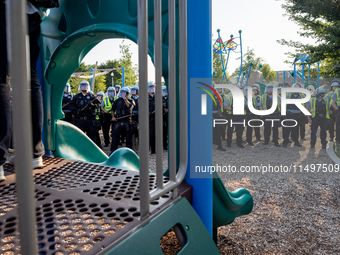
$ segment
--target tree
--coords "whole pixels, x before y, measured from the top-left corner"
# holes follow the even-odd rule
[[[247,52],[244,54],[243,59],[242,68],[242,72],[246,72],[247,73],[249,69],[251,63],[253,64],[252,69],[255,70],[253,69],[257,70],[259,67],[259,66],[263,61],[263,59],[255,56],[254,49],[251,49],[247,48]],[[234,77],[238,77],[240,69],[239,67],[235,69],[235,70],[231,76]],[[238,59],[240,59],[239,57]]]
[[[122,53],[122,57],[119,59],[118,63],[118,67],[122,68],[124,65],[125,71],[125,85],[128,86],[132,86],[136,84],[138,76],[137,73],[137,67],[133,67],[132,64],[132,54],[130,50],[130,44],[128,45],[123,45],[124,41],[123,39],[122,45],[118,46],[120,47],[120,53]],[[122,84],[122,75],[120,80],[118,79],[119,84]]]
[[[262,73],[263,77],[266,81],[266,82],[270,83],[268,82],[276,81],[277,77],[277,73],[274,71],[272,71],[269,65],[269,64],[264,63],[266,64],[263,64],[261,69],[260,70]]]
[[[284,39],[278,40],[280,44],[294,47],[298,53],[309,54],[311,57],[310,63],[315,63],[319,61],[323,63],[320,69],[320,74],[326,77],[340,77],[340,71],[340,8],[339,1],[333,0],[286,0],[286,4],[282,4],[282,8],[288,13],[289,19],[300,25],[303,31],[297,33],[302,37],[316,39],[316,45],[308,44],[304,44],[300,42],[288,41]],[[288,55],[295,57],[298,55],[289,52]]]
[[[213,79],[215,83],[220,83],[221,80],[223,75],[223,69],[222,65],[221,56],[220,54],[213,53],[213,71],[214,71],[213,75]],[[225,55],[222,55],[223,61],[224,64],[226,60],[226,59]],[[226,74],[229,80],[230,76],[226,70]]]
[[[250,49],[248,48],[246,53],[244,54],[242,68],[242,73],[246,71],[245,79],[244,77],[245,80],[250,66],[250,63],[252,63],[252,70],[258,70],[261,64],[262,66],[260,70],[262,73],[264,79],[268,82],[275,81],[276,79],[276,72],[272,70],[271,69],[270,65],[266,63],[264,63],[264,60],[260,57],[256,57],[255,52],[254,54],[254,49]],[[232,77],[238,77],[240,68],[238,68],[233,72]],[[241,75],[240,80],[242,77]]]
[[[95,78],[94,91],[93,91],[95,94],[100,91],[105,91],[106,87],[105,82],[106,84],[106,77],[104,76],[98,76]],[[71,87],[71,91],[74,93],[77,93],[78,91],[79,85],[81,81],[86,80],[89,82],[89,83],[91,87],[91,80],[90,78],[86,79],[74,78],[70,78],[69,81],[68,81]],[[75,72],[90,72],[92,67],[93,70],[94,69],[94,65],[84,65],[86,64],[82,62],[78,68]],[[88,74],[84,74],[81,76],[90,76],[91,74],[89,73]],[[97,72],[95,73],[99,73],[101,72]]]
[[[114,70],[112,71],[114,75],[113,80],[111,74],[111,73],[106,74],[105,77],[105,85],[103,89],[105,91],[107,91],[107,88],[113,85],[114,86],[115,84],[119,84],[119,80],[120,78],[120,82],[122,77],[121,70]],[[100,69],[107,69],[118,68],[118,60],[108,60],[104,63],[102,63],[97,67]]]
[[[72,78],[70,78],[68,82],[70,84],[72,93],[77,93],[78,91],[79,86],[80,82],[84,79]],[[76,72],[90,72],[91,67],[86,65],[82,62],[79,67],[74,71]]]

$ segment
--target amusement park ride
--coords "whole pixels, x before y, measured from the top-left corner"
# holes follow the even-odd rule
[[[14,134],[17,158],[23,158],[22,162],[16,161],[16,167],[5,164],[6,181],[0,184],[0,246],[7,254],[163,254],[159,244],[162,236],[173,228],[182,247],[178,254],[220,254],[213,240],[217,241],[217,227],[233,222],[236,217],[251,213],[253,206],[253,200],[249,192],[243,188],[228,192],[218,174],[203,173],[197,178],[193,176],[196,165],[212,165],[212,148],[211,103],[208,107],[208,115],[200,115],[199,100],[203,91],[190,89],[195,79],[211,80],[211,40],[211,9],[212,1],[208,0],[154,0],[123,1],[117,0],[59,0],[59,8],[53,8],[41,24],[41,80],[44,98],[44,143],[48,156],[44,157],[44,168],[33,170],[33,177],[30,171],[30,144],[23,143],[19,146],[18,140],[29,136],[29,128],[24,132],[16,127]],[[121,148],[108,157],[76,127],[61,120],[64,116],[61,105],[63,91],[67,81],[89,51],[100,42],[109,38],[128,38],[139,45],[139,155],[129,149]],[[169,92],[169,177],[163,176],[162,157],[162,145],[156,147],[157,174],[149,173],[149,139],[147,61],[148,53],[156,66],[156,84],[164,76]],[[10,20],[10,29],[13,42],[11,54],[13,63],[19,63],[26,54],[24,29],[18,29],[18,24],[25,24],[25,1],[8,1],[10,12],[20,18],[20,23]],[[162,141],[162,94],[156,92],[156,140]],[[12,86],[17,86],[13,96],[17,103],[20,89],[27,91],[27,78],[23,74],[25,80],[12,79]],[[28,99],[21,106],[22,112],[13,108],[14,119],[29,114]],[[194,48],[186,46],[188,41],[201,45],[202,54],[196,54]],[[228,40],[226,47],[232,50],[233,42]],[[28,67],[21,65],[23,71]]]

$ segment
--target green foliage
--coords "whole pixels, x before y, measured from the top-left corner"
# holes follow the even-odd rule
[[[137,67],[133,67],[132,64],[132,54],[130,50],[130,43],[129,45],[125,45],[123,44],[119,46],[120,48],[120,53],[122,53],[122,57],[119,60],[119,61],[118,65],[121,69],[124,65],[125,69],[125,85],[128,86],[132,86],[136,84],[138,76],[137,73]],[[121,80],[119,84],[123,84]],[[123,40],[122,44],[124,42]]]
[[[312,55],[311,64],[322,60],[322,64],[320,68],[320,74],[326,77],[331,77],[340,76],[340,5],[338,0],[286,0],[286,3],[282,5],[290,19],[302,27],[302,31],[298,32],[300,36],[307,38],[311,38],[316,40],[316,44],[304,44],[300,42],[288,41],[284,39],[279,40],[278,42],[283,45],[287,45],[296,49],[297,53],[302,53]],[[288,55],[295,58],[298,55],[289,52]]]
[[[256,70],[258,69],[260,64],[264,61],[262,58],[258,57],[255,56],[254,49],[251,49],[247,48],[247,52],[244,54],[243,59],[242,68],[242,72],[246,71],[245,72],[247,73],[249,69],[251,63],[253,64],[252,69],[252,70]],[[231,76],[234,77],[238,77],[240,69],[239,67],[235,69],[235,70]],[[238,59],[240,59],[239,57]],[[241,77],[242,79],[242,76]]]
[[[105,93],[110,86],[120,84],[118,85],[122,85],[122,67],[126,68],[125,69],[125,86],[132,86],[136,84],[138,78],[137,71],[137,67],[132,67],[132,54],[130,50],[130,45],[124,45],[122,40],[122,45],[120,45],[120,53],[122,53],[122,57],[120,59],[108,60],[106,62],[98,64],[96,69],[110,69],[117,68],[117,70],[113,70],[112,72],[114,75],[112,80],[111,72],[105,75],[99,76],[96,77],[94,87],[94,93],[101,91]],[[71,89],[73,93],[77,93],[80,82],[85,79],[70,78],[68,82],[70,83]],[[90,72],[95,65],[85,65],[85,63],[81,63],[79,67],[75,72]],[[91,79],[86,80],[91,84]],[[91,74],[84,74],[81,76],[86,76]],[[99,73],[99,71],[96,72]]]
[[[214,71],[213,75],[213,79],[215,83],[220,83],[221,80],[223,75],[223,69],[222,65],[221,56],[220,54],[215,54],[214,52],[213,57],[213,71]],[[226,59],[225,55],[222,55],[223,59],[223,63],[225,63]],[[226,72],[228,78],[229,80],[230,76],[227,71]]]
[[[260,57],[256,57],[255,52],[254,54],[254,49],[251,49],[247,48],[247,52],[244,54],[242,68],[242,73],[246,71],[245,80],[250,66],[250,63],[252,63],[252,70],[258,70],[261,64],[262,66],[260,70],[262,73],[264,78],[267,82],[274,81],[276,80],[276,76],[277,76],[276,72],[271,69],[269,64],[265,63],[263,65],[264,60]],[[238,77],[240,68],[238,68],[233,72],[232,77]],[[242,74],[240,78],[241,80],[242,76]]]
[[[261,69],[260,70],[262,73],[264,78],[267,82],[276,81],[277,77],[277,73],[274,71],[272,71],[269,65],[269,64],[264,63],[266,64],[263,64]]]

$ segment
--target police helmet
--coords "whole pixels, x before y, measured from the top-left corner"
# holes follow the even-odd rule
[[[130,91],[128,87],[124,87],[120,90],[119,95],[120,98],[125,98],[126,96]]]
[[[126,87],[124,87],[120,90],[122,91],[126,91],[124,92],[130,93],[130,89],[127,85]]]
[[[265,93],[272,92],[274,87],[274,84],[273,83],[269,83],[269,85],[268,83],[265,89]]]
[[[138,92],[139,88],[137,83],[136,85],[134,85],[131,89],[131,94],[134,95],[138,95]]]
[[[104,93],[103,92],[99,92],[98,91],[97,96],[99,95],[100,96],[104,96]]]
[[[333,80],[332,79],[331,86],[332,87],[340,87],[340,81],[337,79]]]
[[[79,86],[79,90],[84,90],[89,91],[90,90],[90,86],[88,82],[89,81],[84,80],[80,82]]]
[[[89,90],[88,93],[93,95],[94,94],[92,90]]]
[[[121,86],[117,84],[116,86],[115,84],[115,91],[118,92],[120,91],[121,87]]]
[[[252,86],[253,90],[260,90],[260,86],[257,84],[253,84]]]
[[[66,83],[65,90],[64,88],[64,93],[71,93],[71,88],[69,83]]]
[[[292,88],[302,88],[302,85],[299,83],[294,83],[292,86]]]
[[[320,88],[317,88],[315,92],[316,96],[320,96],[318,95],[323,93],[324,95],[326,92],[324,88],[322,87],[318,87]]]
[[[167,96],[168,95],[167,91],[167,87],[166,86],[162,86],[162,94],[163,96]]]
[[[148,93],[155,93],[155,87],[156,85],[150,82],[148,84]]]

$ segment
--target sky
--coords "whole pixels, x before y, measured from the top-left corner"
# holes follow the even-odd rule
[[[282,0],[242,0],[238,1],[224,0],[213,0],[212,3],[212,45],[217,38],[217,29],[220,29],[221,38],[225,41],[229,39],[231,34],[238,38],[238,31],[242,29],[242,43],[243,53],[247,52],[247,48],[254,49],[255,56],[264,59],[264,63],[268,63],[274,71],[288,70],[292,70],[292,64],[284,64],[285,60],[290,60],[284,53],[290,51],[294,52],[295,49],[280,45],[276,41],[280,39],[299,41],[306,43],[313,43],[312,40],[300,37],[297,33],[300,29],[298,25],[288,19],[288,16],[284,17],[285,12],[280,6],[285,2]],[[109,60],[118,59],[122,56],[119,52],[119,46],[124,39],[109,39],[100,43],[89,52],[82,61],[86,64],[94,64],[97,60],[99,64]],[[227,72],[230,74],[240,65],[240,60],[235,59],[240,57],[240,53],[230,53]],[[138,65],[138,45],[131,41],[125,38],[124,44],[131,44],[132,58],[134,65]],[[149,56],[149,60],[148,69],[149,67],[148,77],[149,81],[155,81],[155,77],[154,67]],[[235,43],[239,43],[239,39],[235,39]]]

